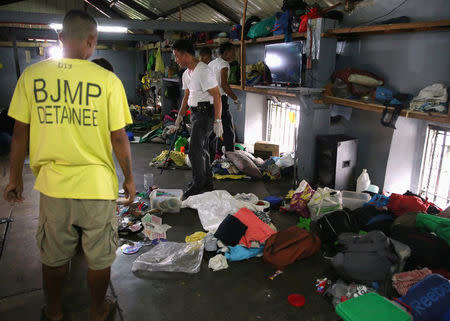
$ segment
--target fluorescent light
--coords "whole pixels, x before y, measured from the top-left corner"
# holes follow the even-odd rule
[[[129,30],[125,27],[117,26],[98,26],[97,30],[100,32],[120,33],[127,33],[128,31]]]
[[[53,43],[57,42],[57,40],[51,39],[43,39],[35,38],[37,39],[32,38],[28,38],[28,41],[44,42],[53,42]]]
[[[55,30],[62,30],[62,24],[52,23],[48,25],[51,26],[49,27]]]
[[[128,31],[129,30],[125,27],[117,26],[100,26],[100,24],[97,28],[98,32],[120,33],[127,33]],[[51,26],[49,27],[57,31],[62,30],[62,24],[52,23],[48,25]]]

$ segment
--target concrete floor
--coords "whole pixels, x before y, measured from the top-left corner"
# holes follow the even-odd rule
[[[138,277],[131,272],[131,266],[135,258],[146,251],[148,246],[135,255],[125,256],[118,250],[116,260],[112,267],[112,278],[108,293],[118,299],[119,308],[114,316],[114,320],[202,321],[206,320],[231,321],[249,321],[253,320],[284,321],[302,320],[321,321],[339,320],[331,304],[315,291],[314,281],[329,274],[330,268],[320,252],[312,257],[292,265],[273,281],[267,279],[275,271],[263,263],[262,258],[253,258],[246,261],[230,263],[229,269],[215,272],[209,269],[207,260],[203,261],[201,271],[197,274],[181,278],[148,279]],[[11,320],[39,320],[40,310],[44,303],[38,250],[35,244],[34,234],[37,226],[39,193],[33,189],[34,177],[25,165],[24,182],[26,201],[14,207],[12,214],[13,220],[5,236],[6,224],[0,224],[0,237],[5,237],[5,244],[0,261],[0,319],[4,321]],[[191,177],[190,171],[178,170],[169,170],[160,175],[160,171],[149,167],[148,162],[166,146],[143,144],[132,146],[135,179],[138,191],[143,189],[143,173],[154,173],[156,185],[163,188],[185,188]],[[70,320],[87,320],[89,301],[89,294],[86,282],[86,264],[81,254],[73,259],[71,272],[68,276],[64,293],[64,304]],[[271,195],[283,196],[289,188],[289,182],[237,181],[219,181],[215,183],[216,189],[225,189],[231,193],[252,192],[261,198]],[[163,214],[163,222],[173,226],[167,233],[169,241],[183,242],[186,236],[202,229],[196,210],[184,209],[178,214]],[[271,212],[271,218],[279,230],[295,224],[297,219],[294,215]],[[291,306],[287,300],[288,294],[298,293],[306,297],[305,307],[298,308]],[[0,186],[2,190],[7,182],[7,163],[4,159],[0,164]],[[0,217],[8,216],[11,206],[0,200]]]

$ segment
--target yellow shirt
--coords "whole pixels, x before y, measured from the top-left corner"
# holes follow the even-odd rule
[[[132,122],[124,89],[122,84],[115,74],[87,60],[71,59],[49,59],[30,66],[22,74],[17,84],[10,106],[9,115],[19,121],[30,125],[30,166],[36,178],[35,189],[48,196],[57,198],[113,200],[117,198],[118,188],[118,181],[112,156],[111,131],[119,130]]]

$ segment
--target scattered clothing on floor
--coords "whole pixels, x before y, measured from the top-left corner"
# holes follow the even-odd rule
[[[207,234],[207,233],[199,231],[185,237],[185,242],[192,242],[199,241],[205,238]]]
[[[400,295],[402,296],[406,295],[407,291],[415,284],[423,279],[429,275],[433,273],[429,268],[424,268],[420,270],[415,270],[398,273],[393,275],[392,278],[393,286]]]
[[[217,230],[214,235],[214,236],[222,241],[227,245],[234,246],[240,243],[240,241],[248,229],[247,225],[243,223],[236,217],[232,215],[228,215],[219,226]]]
[[[263,253],[264,245],[261,246],[257,248],[248,248],[241,245],[236,245],[238,246],[230,246],[228,247],[229,251],[225,253],[225,256],[228,261],[240,261],[254,257],[262,254]]]
[[[265,242],[271,235],[275,233],[267,224],[262,221],[250,210],[246,208],[242,208],[237,212],[233,215],[238,219],[244,224],[248,227],[248,228],[243,236],[238,244],[248,247],[252,246],[251,245],[251,241],[257,241],[261,243],[265,243]]]
[[[209,260],[208,267],[212,269],[214,272],[217,271],[221,270],[226,269],[229,267],[227,261],[227,260],[223,254],[217,254],[217,255],[213,257]]]

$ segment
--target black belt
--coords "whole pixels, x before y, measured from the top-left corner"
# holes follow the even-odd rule
[[[213,105],[211,103],[207,102],[199,102],[197,106],[192,106],[189,108],[193,111],[191,112],[206,112],[212,109]]]

